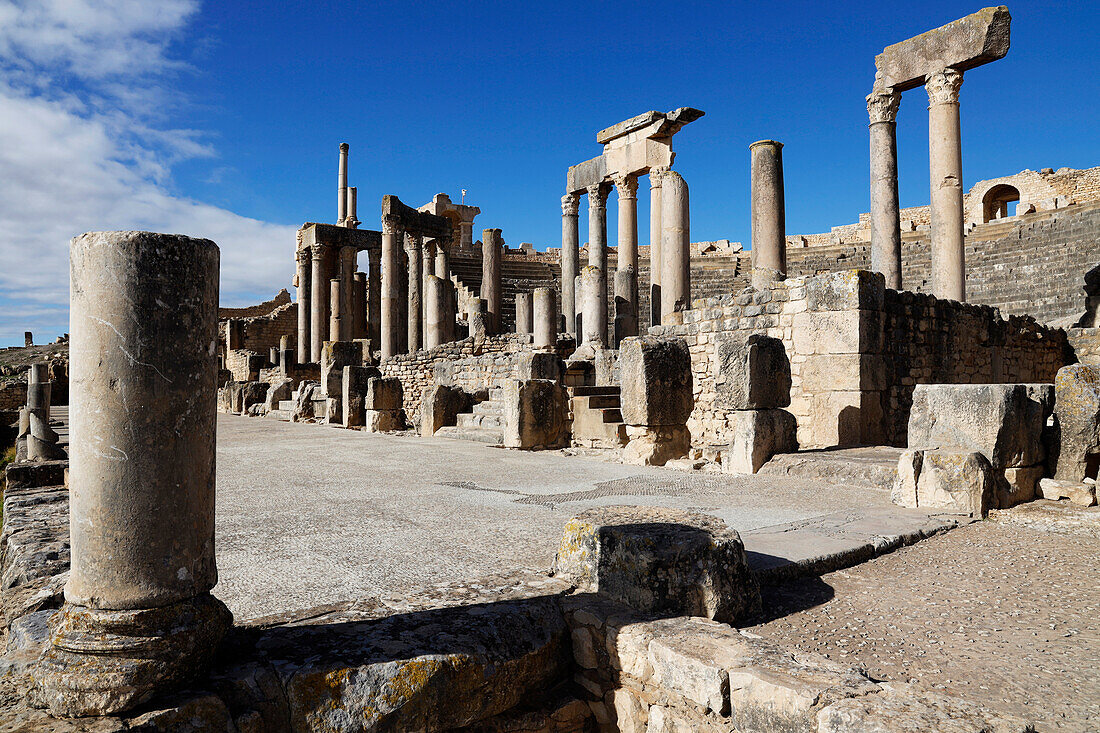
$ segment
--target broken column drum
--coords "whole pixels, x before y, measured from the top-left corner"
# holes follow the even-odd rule
[[[556,310],[556,302],[554,290],[545,286],[534,289],[533,296],[534,346],[541,349],[552,348],[556,347],[557,337],[558,316]]]
[[[531,293],[527,292],[516,293],[515,300],[515,315],[516,333],[521,334],[528,334],[533,332],[532,320],[533,316],[532,306]]]
[[[764,289],[777,279],[783,279],[786,273],[785,214],[782,155],[782,143],[770,140],[761,140],[750,145],[751,167],[751,234],[752,286],[757,289]]]
[[[965,276],[964,225],[959,97],[963,76],[961,72],[948,69],[929,76],[925,85],[929,100],[929,158],[931,195],[930,199],[932,275],[932,292],[937,298],[965,301]]]
[[[688,188],[680,174],[674,171],[669,171],[662,176],[662,235],[661,317],[662,323],[668,323],[672,314],[681,312],[690,308],[690,243],[689,198]]]
[[[330,319],[328,331],[328,341],[344,341],[349,339],[343,338],[343,319],[341,315],[342,291],[342,283],[341,279],[332,279],[330,282]]]
[[[208,593],[217,580],[214,546],[215,494],[215,443],[219,250],[212,241],[142,232],[97,232],[74,238],[71,248],[70,497],[71,570],[65,589],[65,606],[53,622],[52,646],[35,678],[55,715],[103,714],[124,710],[142,702],[164,686],[180,682],[201,670],[232,620],[227,608]]]
[[[896,134],[896,121],[901,95],[892,89],[882,90],[877,89],[867,96],[867,107],[869,116],[870,148],[871,210],[870,214],[871,238],[871,266],[873,271],[884,273],[886,287],[897,290],[902,288],[901,261],[900,207],[899,203]]]
[[[574,282],[579,273],[579,243],[578,214],[579,202],[577,194],[567,194],[561,198],[562,218],[561,286],[562,296],[562,311],[565,316],[567,332],[576,332],[576,318],[580,305],[575,296]]]

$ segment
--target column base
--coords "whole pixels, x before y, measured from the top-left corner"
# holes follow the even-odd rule
[[[51,623],[51,642],[39,660],[34,675],[37,702],[54,716],[71,717],[106,715],[128,710],[148,700],[154,695],[192,679],[206,668],[225,634],[232,624],[232,615],[223,603],[208,593],[167,607],[133,610],[100,610],[66,603]]]

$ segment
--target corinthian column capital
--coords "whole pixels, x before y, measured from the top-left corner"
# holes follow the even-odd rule
[[[883,89],[875,89],[866,98],[870,124],[882,122],[895,123],[900,104],[901,95],[891,87]]]
[[[382,216],[382,233],[386,235],[396,235],[401,232],[401,228],[399,218],[396,216]]]
[[[942,71],[929,75],[926,79],[925,87],[928,94],[930,105],[955,104],[959,102],[959,93],[963,78],[962,72],[949,68]]]
[[[670,171],[670,167],[666,166],[658,166],[650,169],[649,173],[649,177],[651,189],[661,188],[663,177]]]
[[[606,206],[606,202],[610,187],[603,183],[589,185],[586,189],[589,201],[589,209],[604,209]]]
[[[612,178],[620,200],[627,199],[636,199],[638,184],[637,177],[632,175],[619,175]]]
[[[569,193],[561,197],[561,204],[563,216],[577,216],[579,208],[579,198],[577,194],[573,193]]]
[[[323,260],[325,248],[324,245],[318,244],[314,244],[309,247],[313,260]]]

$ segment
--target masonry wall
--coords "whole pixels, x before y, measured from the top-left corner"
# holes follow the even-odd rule
[[[239,308],[219,308],[219,319],[236,318],[247,318],[261,316],[269,314],[277,308],[291,302],[291,294],[284,288],[272,299],[256,305]]]
[[[279,347],[282,335],[290,337],[292,348],[296,348],[297,340],[298,308],[296,303],[287,303],[264,315],[233,320],[241,323],[242,336],[239,348],[267,355],[271,347]],[[219,323],[219,330],[224,348],[226,333],[230,321],[226,320]]]
[[[17,379],[0,384],[0,410],[7,411],[16,411],[22,408],[26,405],[27,393],[27,382],[23,379]]]
[[[1100,364],[1100,328],[1073,328],[1066,331],[1070,343],[1075,352],[1076,359],[1083,363]]]

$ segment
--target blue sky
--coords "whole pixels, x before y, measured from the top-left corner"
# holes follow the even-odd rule
[[[0,1],[0,258],[0,345],[20,342],[27,327],[42,341],[67,330],[67,240],[87,229],[149,228],[211,237],[223,247],[222,301],[229,306],[265,299],[290,282],[294,230],[302,221],[334,219],[337,144],[351,143],[350,183],[359,188],[359,218],[374,228],[382,194],[393,193],[415,206],[441,191],[482,207],[476,227],[501,227],[508,244],[558,245],[565,169],[599,153],[595,131],[646,110],[693,106],[707,113],[676,136],[677,167],[690,186],[692,240],[728,238],[748,243],[748,144],[763,137],[784,141],[788,233],[812,233],[851,221],[868,207],[867,119],[864,100],[874,76],[873,56],[885,46],[981,8],[957,3],[497,3],[261,3],[118,0]],[[961,92],[965,184],[1030,168],[1100,166],[1100,73],[1095,43],[1100,7],[1093,3],[1012,3],[1012,48],[1005,60],[968,72]],[[919,88],[903,95],[898,131],[901,205],[923,205],[928,199],[926,97]],[[647,215],[639,216],[641,242],[648,242]]]

